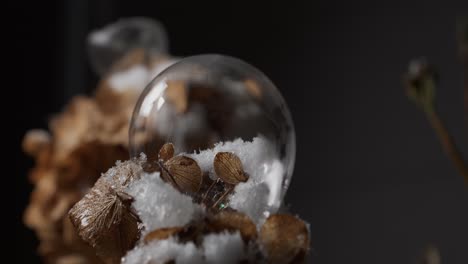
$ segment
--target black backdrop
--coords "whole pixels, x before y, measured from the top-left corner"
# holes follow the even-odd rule
[[[12,15],[4,23],[5,54],[11,57],[3,86],[4,128],[8,159],[4,166],[12,170],[2,176],[6,181],[5,218],[12,221],[3,228],[15,232],[11,236],[12,253],[23,263],[40,261],[33,253],[37,244],[32,232],[22,226],[21,217],[31,188],[26,179],[26,172],[33,162],[20,151],[21,139],[27,129],[46,126],[50,114],[59,111],[72,95],[92,92],[96,79],[88,65],[84,48],[85,37],[88,32],[120,17],[140,15],[157,18],[165,25],[169,34],[171,54],[182,56],[204,53],[221,53],[242,58],[265,72],[280,89],[289,105],[295,121],[298,145],[295,173],[286,200],[292,210],[310,223],[314,263],[416,263],[417,256],[426,245],[433,244],[440,248],[444,263],[468,263],[468,190],[445,156],[422,114],[405,99],[401,85],[401,73],[405,71],[408,60],[414,57],[425,56],[440,68],[441,87],[437,94],[441,113],[464,152],[468,154],[467,130],[463,128],[462,69],[456,56],[455,23],[457,15],[468,15],[468,1],[390,1],[314,1],[224,2],[210,3],[171,1],[132,1],[84,0],[80,1],[38,1],[28,4],[18,1],[13,9],[3,10],[4,15]]]

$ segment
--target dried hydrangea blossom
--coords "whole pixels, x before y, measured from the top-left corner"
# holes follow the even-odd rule
[[[72,222],[81,238],[95,249],[97,254],[108,263],[116,263],[127,251],[133,247],[140,236],[140,220],[136,213],[131,206],[133,201],[133,197],[126,193],[126,187],[133,181],[139,178],[142,172],[141,165],[136,161],[126,161],[128,162],[118,163],[117,166],[109,170],[99,179],[91,190],[77,203],[73,207],[69,213]]]
[[[166,53],[159,56],[146,56],[144,49],[129,49],[112,62],[112,69],[103,75],[93,96],[76,96],[70,101],[62,112],[54,116],[49,124],[49,132],[33,130],[25,135],[22,148],[35,159],[35,166],[29,174],[29,179],[35,186],[24,215],[24,223],[35,232],[40,242],[38,250],[44,261],[52,263],[60,260],[63,263],[80,259],[87,263],[99,263],[94,250],[85,244],[77,235],[67,216],[68,210],[86,194],[102,173],[114,165],[116,161],[128,159],[128,137],[129,121],[138,96],[148,81],[174,61]],[[144,70],[144,80],[135,77],[135,68]]]
[[[263,225],[263,216],[252,218],[248,215],[259,201],[254,199],[248,199],[242,209],[238,211],[231,207],[218,210],[207,210],[206,206],[195,193],[181,191],[175,184],[162,176],[163,167],[149,173],[143,169],[149,161],[141,158],[118,163],[101,177],[91,190],[70,212],[70,216],[81,237],[92,246],[99,255],[108,263],[118,263],[119,257],[125,253],[121,248],[111,247],[115,238],[122,235],[115,227],[127,230],[126,235],[133,235],[134,248],[125,255],[124,263],[140,263],[174,261],[181,264],[190,259],[196,263],[217,263],[221,260],[227,263],[237,263],[241,260],[245,263],[257,263],[262,260],[277,263],[290,263],[303,260],[309,248],[309,235],[307,226],[301,219],[288,215],[271,215]],[[117,214],[118,219],[137,219],[142,223],[132,222],[133,229],[127,229],[128,224],[109,220],[114,213],[107,208],[116,201],[120,201],[119,206],[124,209]],[[186,154],[174,154],[170,145],[160,149],[158,165],[162,166],[172,159]],[[245,156],[235,158],[236,162],[223,164],[229,167],[243,168],[242,161]],[[235,141],[239,148],[247,148],[252,142]],[[212,162],[207,171],[214,171],[216,162]],[[236,187],[230,195],[228,199],[235,199]],[[253,192],[258,191],[255,185],[247,185]],[[217,145],[209,151],[215,151],[221,145]],[[217,155],[205,155],[209,160]],[[258,174],[257,180],[266,175]],[[105,221],[96,221],[101,218],[108,219]],[[237,176],[244,173],[235,171]],[[198,161],[204,161],[199,156]],[[257,160],[251,160],[253,165]],[[123,201],[129,201],[124,206]],[[103,223],[109,223],[107,228]],[[227,146],[233,142],[226,142]],[[207,190],[203,188],[199,191]]]

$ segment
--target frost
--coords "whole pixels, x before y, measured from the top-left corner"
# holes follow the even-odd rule
[[[139,180],[135,181],[128,186],[126,192],[135,198],[132,205],[143,223],[145,230],[142,232],[145,234],[150,231],[157,229],[167,227],[180,226],[184,225],[204,212],[199,205],[192,202],[192,198],[179,192],[169,184],[164,182],[160,177],[158,172],[149,174],[144,173]]]
[[[174,238],[158,241],[154,241],[146,245],[136,247],[132,250],[123,258],[122,263],[127,264],[164,263],[173,259],[177,263],[191,263],[195,264],[202,263],[210,264],[215,263],[238,263],[245,258],[244,245],[239,232],[233,233],[209,234],[205,236],[201,245],[197,248],[193,242],[184,243],[180,243]]]

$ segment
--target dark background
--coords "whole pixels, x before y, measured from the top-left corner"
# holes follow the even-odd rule
[[[404,97],[400,75],[406,70],[408,61],[414,57],[425,56],[440,69],[441,79],[437,97],[441,114],[463,151],[468,154],[467,130],[463,126],[462,68],[456,52],[455,27],[457,15],[468,15],[468,1],[360,1],[286,1],[253,2],[222,1],[202,4],[198,1],[136,1],[84,0],[80,1],[36,1],[28,4],[18,1],[12,9],[3,10],[4,15],[13,15],[2,25],[13,32],[4,32],[4,43],[10,44],[4,52],[12,60],[5,62],[8,68],[3,85],[4,128],[8,159],[4,166],[10,169],[3,177],[6,181],[5,217],[13,222],[2,227],[11,233],[12,252],[23,263],[39,261],[34,252],[37,243],[32,232],[23,227],[21,219],[31,188],[26,179],[26,174],[33,162],[20,151],[20,140],[28,128],[45,128],[51,114],[59,111],[74,94],[90,94],[97,80],[89,68],[84,47],[86,34],[91,30],[122,17],[139,15],[157,18],[165,25],[169,35],[171,53],[180,56],[208,53],[222,53],[246,60],[266,73],[281,90],[292,112],[297,134],[297,157],[295,173],[286,200],[292,210],[310,223],[314,263],[416,263],[419,254],[429,243],[440,248],[443,263],[468,263],[468,190],[442,151],[424,116]]]

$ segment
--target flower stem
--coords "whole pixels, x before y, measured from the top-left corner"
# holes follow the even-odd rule
[[[453,139],[449,133],[442,120],[435,109],[428,109],[425,111],[428,119],[436,133],[445,151],[448,156],[452,161],[459,172],[464,178],[467,185],[468,185],[468,168],[463,158],[461,153],[458,149]]]

